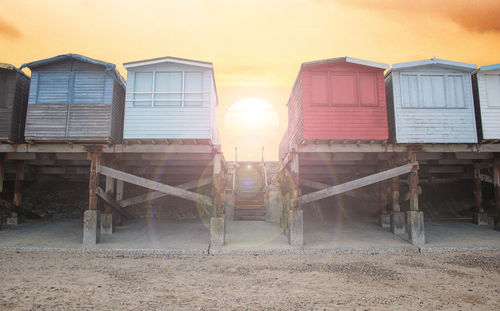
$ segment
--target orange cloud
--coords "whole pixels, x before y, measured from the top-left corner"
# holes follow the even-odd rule
[[[0,18],[0,35],[6,37],[10,39],[18,39],[23,37],[23,34],[13,25],[1,17]]]
[[[500,2],[497,0],[484,0],[480,1],[466,0],[442,0],[438,1],[432,0],[421,0],[417,1],[413,0],[381,0],[377,1],[365,0],[336,0],[341,3],[362,8],[376,9],[382,11],[391,11],[395,14],[415,14],[437,16],[448,19],[458,24],[469,31],[482,32],[500,32]]]

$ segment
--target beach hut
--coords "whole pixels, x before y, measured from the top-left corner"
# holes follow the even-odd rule
[[[476,111],[476,115],[479,137],[483,140],[496,140],[500,139],[500,64],[495,64],[493,65],[483,66],[476,71],[472,76]]]
[[[298,144],[305,141],[372,140],[388,140],[387,114],[383,73],[389,66],[384,64],[348,57],[342,57],[303,63],[301,67],[289,98],[288,105],[289,125],[280,147],[280,154],[284,155],[291,144]]]
[[[81,142],[120,142],[122,137],[124,100],[125,94],[125,82],[116,69],[115,65],[76,54],[66,54],[25,64],[21,68],[26,67],[31,70],[31,82],[28,105],[25,135],[27,141],[58,142],[62,141]]]
[[[389,111],[390,135],[398,143],[476,143],[477,139],[471,78],[471,73],[477,68],[475,65],[434,58],[423,60],[394,64],[385,77],[387,101]]]
[[[127,70],[127,88],[125,113],[124,140],[176,140],[188,143],[192,142],[199,143],[205,142],[219,145],[216,110],[218,103],[213,67],[212,63],[173,57],[162,57],[153,59],[144,60],[125,63],[124,66]]]
[[[20,142],[24,139],[24,130],[30,78],[12,65],[3,63],[0,63],[0,141],[13,143]]]

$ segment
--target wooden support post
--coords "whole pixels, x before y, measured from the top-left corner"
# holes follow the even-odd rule
[[[222,201],[224,189],[224,179],[222,157],[221,153],[217,153],[214,157],[213,164],[213,212],[212,217],[210,221],[210,229],[211,233],[210,242],[211,246],[220,246],[224,245],[225,241],[225,223],[223,205]]]
[[[400,205],[399,201],[400,197],[400,187],[399,176],[397,176],[392,178],[392,208],[393,212],[400,212]]]
[[[299,180],[299,155],[297,151],[297,147],[295,145],[292,149],[290,166],[291,180],[293,184],[290,199],[291,204],[290,205],[288,225],[288,232],[289,244],[293,246],[303,246],[303,205],[297,198],[301,195],[300,191]]]
[[[412,170],[409,174],[408,178],[410,198],[410,209],[407,213],[406,226],[408,233],[408,238],[411,243],[415,245],[420,245],[425,244],[424,216],[422,211],[419,211],[418,202],[418,185],[419,181],[418,170]],[[411,152],[409,158],[412,163],[416,163],[416,154]]]
[[[474,170],[473,185],[473,190],[475,201],[474,205],[475,207],[475,213],[483,213],[484,211],[482,205],[483,198],[482,197],[482,189],[480,176],[480,172],[479,168],[475,168]]]
[[[113,214],[113,208],[110,204],[105,201],[104,214],[101,215],[101,233],[110,234],[114,233]],[[105,192],[108,197],[114,198],[115,192],[115,181],[112,177],[106,176],[105,185]]]
[[[91,161],[90,165],[89,188],[89,210],[97,210],[97,198],[96,191],[98,184],[98,175],[97,168],[99,164],[99,153],[97,152],[91,152],[90,155]]]
[[[16,174],[14,190],[14,197],[13,202],[14,206],[18,207],[21,205],[22,195],[22,182],[24,178],[24,161],[16,161]]]
[[[500,231],[500,164],[497,159],[495,163],[494,168],[494,175],[493,179],[494,183],[494,190],[496,205],[496,215],[494,220],[494,224],[495,230],[496,230]]]
[[[474,169],[473,184],[473,190],[475,201],[474,205],[473,222],[478,225],[488,225],[488,215],[484,211],[482,204],[483,202],[481,176],[480,169],[477,165]]]
[[[3,188],[5,172],[5,156],[4,154],[0,154],[0,193],[3,192]]]
[[[14,190],[13,205],[14,209],[20,209],[22,198],[22,187],[24,176],[24,161],[16,161],[16,174],[15,179]],[[7,224],[12,225],[17,225],[19,222],[19,216],[17,211],[11,211],[11,215],[7,219]]]
[[[116,201],[118,202],[123,200],[124,192],[124,182],[121,180],[116,180]],[[115,226],[119,226],[123,224],[122,216],[121,214],[117,214],[116,217],[115,216],[113,220]]]
[[[385,179],[384,181],[379,182],[379,189],[380,194],[379,199],[380,203],[381,213],[379,220],[379,224],[385,229],[389,230],[390,228],[390,216],[387,211],[388,207],[388,196],[387,192],[388,188],[388,183]]]
[[[418,185],[419,181],[418,170],[413,170],[409,173],[408,180],[409,184],[410,202],[410,210],[413,211],[418,211]],[[411,157],[412,162],[416,162],[416,154],[413,154]]]
[[[99,155],[99,151],[90,151],[90,158],[91,162],[90,165],[89,188],[89,206],[88,210],[84,212],[83,237],[83,242],[84,246],[92,246],[99,243],[100,238],[101,224],[100,226],[101,219],[99,210],[97,208],[97,197],[98,177]]]

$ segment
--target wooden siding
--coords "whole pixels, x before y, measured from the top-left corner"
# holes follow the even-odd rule
[[[127,79],[127,88],[125,110],[125,116],[123,138],[126,139],[207,139],[212,140],[212,143],[218,143],[218,137],[216,119],[216,97],[212,95],[215,91],[215,86],[213,86],[213,73],[210,69],[193,66],[170,63],[163,63],[132,68],[128,70]],[[141,107],[134,103],[135,77],[136,73],[155,72],[198,72],[202,73],[204,98],[205,101],[201,107],[162,106]]]
[[[26,140],[56,141],[60,140],[67,141],[107,141],[120,142],[122,134],[121,130],[123,121],[124,90],[115,80],[112,75],[104,71],[103,67],[78,61],[70,61],[66,60],[52,63],[35,68],[32,72],[32,83],[30,89],[26,128]]]
[[[28,91],[30,80],[28,77],[23,74],[13,70],[0,70],[0,140],[15,142],[22,142],[24,137],[24,131],[26,111],[28,96]]]
[[[303,138],[303,110],[302,106],[303,101],[302,88],[302,82],[301,71],[299,74],[295,82],[287,105],[288,107],[288,127],[280,143],[279,150],[279,155],[280,159],[283,159],[289,151],[290,147],[295,144],[299,144]]]
[[[390,104],[394,110],[394,121],[395,135],[395,141],[399,143],[473,143],[477,142],[476,126],[473,101],[471,77],[470,73],[430,66],[404,70],[392,71],[386,78],[387,83],[392,82],[393,99]]]
[[[383,76],[383,69],[347,63],[343,60],[330,63],[307,67],[302,70],[303,110],[303,133],[304,139],[311,140],[317,139],[322,140],[388,140],[387,112],[386,107],[385,88]]]
[[[475,75],[474,83],[475,89],[476,105],[479,109],[475,111],[479,111],[478,120],[479,120],[478,127],[479,132],[482,139],[487,140],[500,139],[500,70],[489,70],[484,72],[480,71]]]

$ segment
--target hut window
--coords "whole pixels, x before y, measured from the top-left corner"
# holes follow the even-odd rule
[[[402,107],[415,108],[419,106],[419,94],[418,75],[403,74],[401,75]]]
[[[153,72],[135,72],[134,93],[134,106],[152,106],[152,84]]]
[[[466,108],[465,97],[465,88],[464,75],[459,74],[413,73],[401,73],[401,93],[402,107],[407,108]]]
[[[486,83],[487,102],[489,107],[500,107],[500,75],[485,75]]]
[[[359,90],[360,106],[378,106],[377,82],[377,77],[375,73],[359,73],[358,77],[359,79]]]
[[[154,105],[163,106],[174,106],[179,107],[182,103],[182,72],[155,72],[154,95]]]
[[[312,96],[311,101],[312,105],[321,106],[326,106],[329,104],[328,87],[328,72],[312,72],[311,75],[311,92]]]
[[[69,104],[70,82],[71,73],[53,72],[43,72],[39,74],[38,83],[38,90],[36,104]]]
[[[75,72],[75,79],[74,84],[73,99],[72,104],[104,104],[105,82],[105,78],[104,73],[100,72],[92,73],[94,72]]]
[[[348,73],[342,74],[332,73],[330,76],[330,83],[331,101],[332,105],[339,106],[351,106],[358,105],[356,90],[357,90],[356,83],[355,75]]]
[[[201,107],[203,104],[203,76],[202,72],[185,72],[184,91],[184,106],[189,107]]]
[[[464,79],[462,75],[448,75],[446,82],[448,86],[448,98],[447,107],[454,108],[465,108],[465,106]]]
[[[154,72],[136,72],[135,77],[133,97],[134,106],[145,107],[157,107],[161,106],[170,107],[202,107],[205,101],[203,89],[203,72]]]

